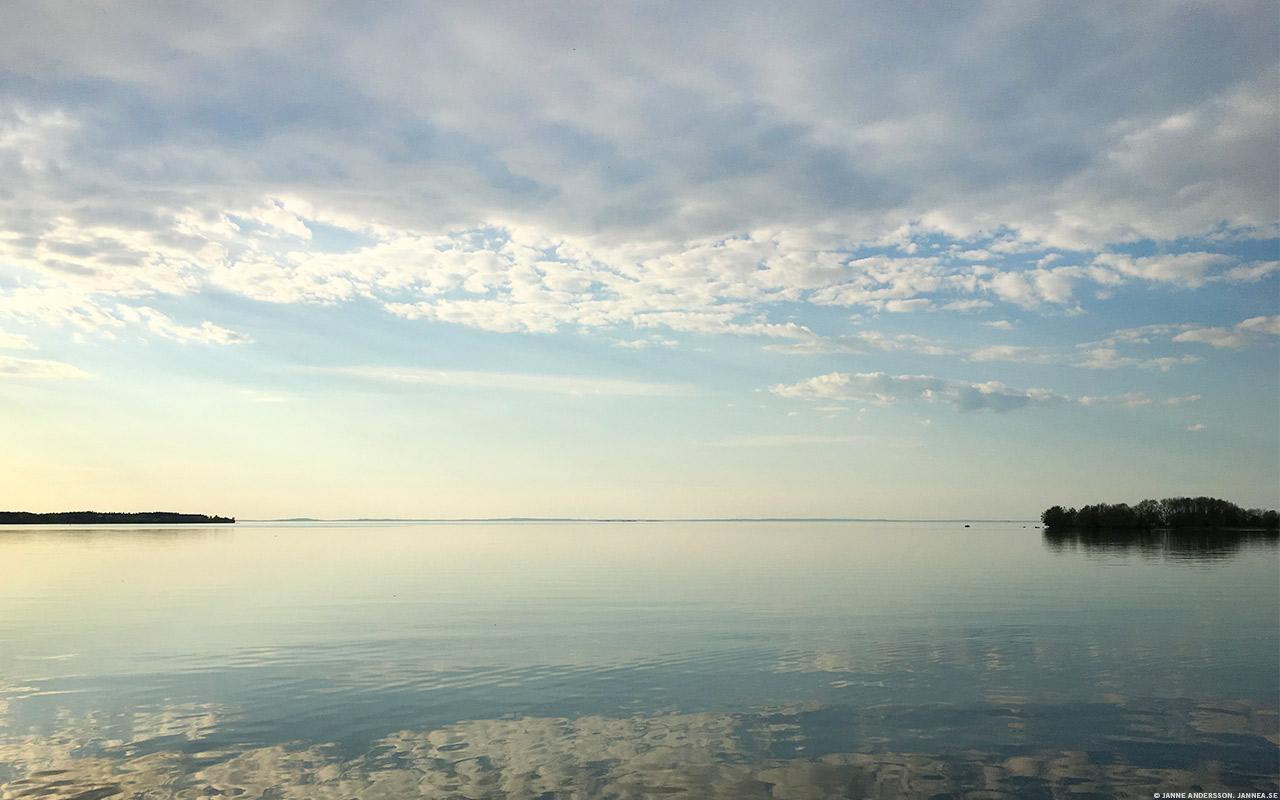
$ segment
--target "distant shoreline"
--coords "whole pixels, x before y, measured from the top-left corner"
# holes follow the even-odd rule
[[[232,517],[216,516],[171,512],[104,512],[86,511],[41,513],[8,511],[0,513],[0,525],[61,524],[81,525],[96,524],[234,524],[236,520]]]

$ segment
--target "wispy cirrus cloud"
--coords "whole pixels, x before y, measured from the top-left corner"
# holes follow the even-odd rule
[[[34,345],[30,342],[29,338],[23,335],[0,330],[0,349],[18,350],[33,349]]]
[[[93,374],[73,365],[49,360],[31,359],[0,355],[0,378],[39,379],[81,379],[93,377]]]
[[[541,392],[583,396],[617,397],[625,396],[675,397],[699,394],[700,390],[690,385],[670,383],[637,381],[598,377],[528,373],[454,370],[437,370],[421,368],[380,366],[307,367],[306,371],[363,380],[462,388]]]
[[[163,338],[185,343],[200,343],[222,345],[245,344],[253,342],[251,337],[204,320],[199,326],[182,325],[160,311],[145,305],[137,306],[124,302],[101,299],[94,294],[79,295],[71,291],[41,287],[26,287],[7,292],[0,291],[0,315],[30,323],[37,320],[55,327],[65,327],[102,334],[111,337],[129,327],[148,331]]]
[[[888,334],[878,331],[863,330],[841,336],[825,337],[812,334],[796,337],[800,340],[791,343],[766,345],[765,349],[774,352],[805,355],[858,354],[873,352],[913,352],[926,355],[951,355],[954,351],[924,337],[912,334]]]
[[[747,434],[708,443],[716,447],[740,447],[747,448],[766,447],[823,446],[846,444],[866,440],[866,436],[850,435],[783,434]]]

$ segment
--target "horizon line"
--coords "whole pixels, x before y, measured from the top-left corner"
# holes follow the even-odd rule
[[[843,517],[702,517],[694,518],[682,517],[660,518],[626,517],[607,518],[587,517],[530,517],[394,518],[329,518],[291,517],[287,518],[240,518],[240,522],[420,522],[428,523],[529,522],[644,523],[685,522],[1038,522],[1038,519],[1004,518],[865,518]]]

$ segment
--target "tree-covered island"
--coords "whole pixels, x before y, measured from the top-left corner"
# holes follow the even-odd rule
[[[1280,513],[1274,510],[1244,509],[1226,500],[1207,497],[1181,497],[1158,500],[1146,499],[1135,505],[1103,503],[1083,506],[1079,509],[1054,506],[1042,512],[1041,520],[1046,528],[1052,530],[1156,530],[1201,529],[1280,530]]]
[[[229,517],[171,512],[104,512],[84,511],[41,513],[8,511],[0,513],[0,525],[60,524],[65,525],[109,524],[128,525],[151,524],[230,524],[235,522],[235,517]]]

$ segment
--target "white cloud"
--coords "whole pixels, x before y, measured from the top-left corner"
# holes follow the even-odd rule
[[[1206,344],[1216,348],[1241,349],[1268,345],[1272,336],[1280,336],[1280,316],[1260,316],[1247,319],[1229,328],[1223,327],[1200,326],[1188,323],[1176,324],[1156,324],[1117,330],[1102,339],[1077,345],[1079,349],[1087,349],[1087,357],[1075,366],[1097,369],[1113,369],[1123,367],[1155,368],[1166,372],[1176,366],[1202,361],[1201,357],[1194,354],[1153,358],[1142,358],[1118,355],[1117,346],[1148,345],[1164,342]]]
[[[252,339],[246,335],[235,332],[206,321],[197,327],[179,325],[167,316],[147,306],[136,309],[121,309],[122,316],[129,321],[142,320],[150,330],[165,338],[184,343],[194,342],[208,344],[227,345],[252,343]],[[136,320],[130,318],[136,313]]]
[[[1280,260],[1241,265],[1228,270],[1220,275],[1221,279],[1228,282],[1257,282],[1271,274],[1280,271]]]
[[[863,402],[886,406],[909,402],[944,403],[965,411],[986,410],[1005,412],[1035,405],[1048,405],[1066,402],[1068,398],[1044,389],[1015,389],[996,381],[978,383],[920,375],[904,375],[892,376],[886,373],[843,373],[835,372],[806,380],[790,386],[782,384],[771,387],[771,391],[782,396],[812,400],[833,400]]]
[[[35,349],[26,336],[19,334],[10,333],[0,329],[0,349],[20,350],[23,349]]]
[[[945,303],[940,306],[942,310],[962,312],[972,312],[992,307],[994,305],[990,301],[979,299],[967,299],[965,300],[958,300]]]
[[[374,366],[313,367],[311,371],[360,379],[452,387],[544,392],[584,396],[684,396],[698,393],[695,388],[687,385],[577,376],[523,373],[446,370]]]
[[[811,333],[795,343],[766,345],[765,349],[774,352],[807,355],[838,354],[860,354],[874,351],[889,352],[909,351],[925,355],[946,355],[954,352],[923,337],[911,334],[890,335],[877,331],[864,330],[836,337],[823,337]]]
[[[974,351],[969,356],[969,360],[974,362],[993,361],[1001,361],[1034,364],[1054,364],[1056,360],[1052,355],[1038,352],[1033,348],[1027,346],[1011,345],[994,345]]]
[[[1204,343],[1217,348],[1226,348],[1239,350],[1265,343],[1268,336],[1280,336],[1280,316],[1261,316],[1244,320],[1230,329],[1218,327],[1187,327],[1172,337],[1172,341]]]
[[[1135,258],[1128,256],[1107,253],[1098,255],[1094,260],[1095,264],[1111,269],[1126,277],[1134,277],[1153,282],[1168,283],[1179,286],[1193,288],[1203,285],[1211,269],[1230,263],[1231,259],[1225,255],[1205,252],[1188,253]]]
[[[1189,354],[1178,357],[1165,357],[1146,359],[1118,356],[1116,348],[1100,347],[1089,350],[1085,360],[1075,363],[1077,367],[1106,370],[1131,367],[1157,369],[1164,372],[1168,372],[1176,366],[1194,363],[1203,360],[1198,356]]]
[[[1160,400],[1153,399],[1146,392],[1133,392],[1119,395],[1103,396],[1084,396],[1077,399],[1078,403],[1086,406],[1109,405],[1117,405],[1127,407],[1133,407],[1148,406],[1156,404],[1169,406],[1198,401],[1201,396],[1195,395],[1183,397],[1171,397]]]
[[[1003,300],[1030,308],[1046,303],[1064,305],[1072,303],[1075,284],[1090,274],[1085,270],[1070,265],[1045,269],[1038,269],[1019,272],[1002,272],[982,281],[985,288]]]
[[[140,326],[162,337],[185,343],[190,342],[225,345],[251,343],[252,338],[206,321],[195,327],[180,325],[164,314],[148,306],[133,306],[123,302],[113,303],[100,301],[93,295],[80,295],[66,288],[41,285],[23,288],[0,294],[0,315],[25,321],[37,320],[52,327],[65,326],[110,337],[130,325]],[[5,339],[0,337],[0,346],[4,346]]]
[[[921,311],[928,309],[932,306],[932,301],[926,298],[915,298],[907,300],[889,300],[884,302],[884,310],[889,312],[898,313]]]
[[[1251,338],[1242,332],[1223,328],[1212,327],[1208,328],[1194,328],[1175,335],[1172,340],[1176,342],[1194,342],[1206,344],[1216,348],[1243,349],[1248,346]]]
[[[1280,315],[1262,316],[1247,319],[1237,324],[1236,329],[1241,330],[1254,331],[1275,336],[1280,336]]]
[[[1156,404],[1171,405],[1198,400],[1200,395],[1155,400],[1143,391],[1110,396],[1085,396],[1074,398],[1045,389],[1016,389],[995,380],[981,383],[923,375],[890,375],[886,373],[847,373],[833,372],[788,385],[780,384],[770,387],[771,391],[781,396],[816,401],[854,401],[886,406],[915,402],[941,403],[953,406],[963,411],[988,410],[1000,413],[1031,407],[1074,403],[1085,406],[1116,405],[1126,407],[1138,407]]]
[[[1138,3],[1105,15],[1076,4],[932,6],[910,12],[780,5],[749,16],[715,4],[658,18],[625,5],[552,13],[531,24],[528,15],[392,2],[354,18],[337,7],[304,14],[228,4],[156,15],[26,7],[28,24],[0,29],[0,68],[23,77],[0,95],[0,261],[46,293],[67,295],[76,326],[109,333],[122,325],[114,302],[168,306],[152,298],[219,291],[266,302],[330,304],[368,299],[401,316],[504,332],[642,328],[806,340],[770,319],[787,304],[858,306],[873,312],[973,312],[999,303],[1073,313],[1086,284],[1199,287],[1216,280],[1257,281],[1279,268],[1207,251],[1135,258],[1110,252],[1125,243],[1207,237],[1261,239],[1275,234],[1274,14],[1268,4],[1200,7],[1192,25],[1161,8]],[[155,323],[154,333],[183,341],[242,342],[214,319],[195,328]],[[1072,31],[1070,52],[1059,47],[1062,30]]]
[[[1204,430],[1208,427],[1202,423],[1198,423],[1187,427],[1187,430],[1194,432]]]
[[[713,446],[720,447],[784,447],[814,445],[818,446],[844,444],[865,440],[860,436],[836,436],[793,434],[757,434],[755,435],[741,435],[709,443]]]
[[[92,374],[72,365],[60,362],[45,360],[29,359],[0,355],[0,377],[7,378],[55,379],[72,378],[90,378]]]

